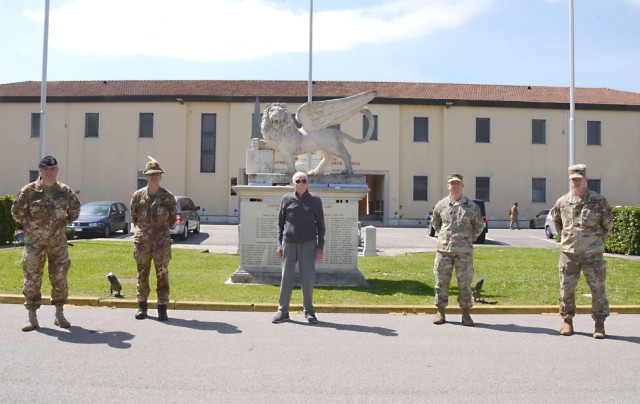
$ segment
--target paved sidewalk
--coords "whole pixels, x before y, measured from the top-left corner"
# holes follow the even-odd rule
[[[53,326],[54,307],[44,305],[38,312],[41,328],[29,333],[19,331],[27,312],[21,305],[0,304],[0,341],[1,368],[0,403],[64,402],[117,403],[349,403],[413,403],[438,402],[471,404],[502,403],[594,402],[637,403],[640,392],[637,376],[640,371],[640,315],[612,315],[607,322],[608,339],[592,339],[593,322],[588,315],[576,316],[576,335],[569,337],[559,336],[560,318],[556,315],[473,315],[477,327],[465,327],[460,324],[460,315],[448,314],[446,325],[431,325],[431,315],[318,314],[319,325],[308,325],[301,314],[293,314],[291,323],[270,324],[272,313],[251,312],[171,310],[169,322],[156,322],[154,309],[147,320],[134,320],[135,309],[112,309],[101,307],[69,307],[64,311],[73,326],[66,330]]]

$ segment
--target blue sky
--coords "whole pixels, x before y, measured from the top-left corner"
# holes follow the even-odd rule
[[[554,86],[569,86],[569,0],[314,0],[313,39],[313,80],[391,81]],[[48,80],[217,79],[243,80],[247,79],[308,80],[309,0],[50,0],[50,11]],[[575,82],[577,87],[609,88],[640,93],[640,0],[575,0]],[[0,0],[0,83],[41,80],[45,0]]]

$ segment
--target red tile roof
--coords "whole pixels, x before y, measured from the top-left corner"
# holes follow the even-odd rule
[[[112,81],[52,81],[47,83],[47,93],[51,102],[62,100],[71,101],[75,98],[96,101],[120,101],[136,99],[151,101],[171,97],[181,97],[188,101],[213,101],[220,98],[229,101],[259,97],[263,100],[274,99],[294,99],[307,100],[307,81],[233,80],[118,80]],[[372,103],[417,104],[443,104],[448,100],[465,106],[480,103],[569,104],[569,87],[563,87],[424,83],[396,82],[366,82],[314,81],[312,97],[320,99],[338,98],[372,90],[378,91],[378,97]],[[631,107],[635,111],[640,105],[640,94],[603,88],[575,88],[575,102],[582,105]],[[40,82],[32,81],[0,84],[0,102],[17,102],[40,97]]]

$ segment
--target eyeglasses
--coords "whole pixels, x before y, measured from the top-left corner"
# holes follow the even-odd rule
[[[294,183],[298,184],[302,182],[304,184],[308,183],[307,182],[307,179],[298,179],[294,181],[296,182]]]

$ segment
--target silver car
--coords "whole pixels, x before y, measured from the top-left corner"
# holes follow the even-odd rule
[[[530,220],[529,226],[531,229],[544,228],[547,216],[550,210],[549,209],[545,209],[545,210],[540,211],[534,218]]]
[[[548,213],[546,218],[544,227],[546,236],[551,239],[557,236],[557,231],[555,225],[553,221],[552,213],[551,209]]]
[[[187,240],[190,231],[197,235],[200,231],[200,218],[199,214],[200,206],[194,204],[194,203],[190,198],[183,196],[175,196],[177,213],[175,225],[170,230],[170,234],[177,237],[182,240]]]

